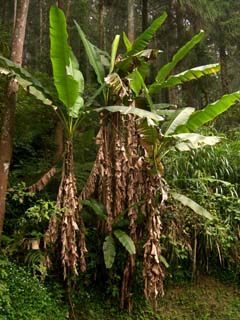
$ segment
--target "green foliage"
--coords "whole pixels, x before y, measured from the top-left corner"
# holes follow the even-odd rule
[[[136,249],[133,241],[124,231],[117,229],[113,231],[113,233],[117,239],[118,239],[128,252],[130,255],[135,254],[136,254]]]
[[[171,192],[172,197],[180,202],[185,206],[186,206],[190,208],[196,213],[201,216],[206,218],[210,220],[213,220],[213,216],[204,208],[195,202],[191,199],[187,197],[186,196],[175,192]]]
[[[107,269],[110,269],[113,265],[115,259],[116,253],[115,245],[114,240],[112,236],[107,236],[105,239],[104,244],[103,242],[103,247],[104,261]]]
[[[227,110],[231,106],[237,103],[240,99],[240,91],[238,91],[233,93],[224,95],[218,100],[208,105],[202,110],[195,111],[195,112],[191,114],[187,122],[183,125],[179,125],[179,126],[176,130],[178,133],[185,132],[195,131],[208,122],[213,120],[214,119],[219,115]]]
[[[204,33],[205,32],[201,31],[200,32],[192,37],[192,39],[187,42],[184,46],[179,49],[173,57],[171,61],[162,67],[159,71],[155,79],[156,79],[156,82],[161,84],[166,78],[169,74],[182,59],[191,51],[193,47],[201,41],[204,35]]]
[[[135,40],[130,49],[131,50],[127,50],[126,55],[128,56],[133,55],[136,53],[138,53],[143,50],[149,45],[150,41],[156,33],[156,32],[164,22],[165,21],[167,17],[167,13],[165,11],[161,16],[154,20],[148,28]]]
[[[78,25],[76,21],[75,20],[75,24],[77,28],[79,35],[82,41],[86,52],[90,63],[94,70],[96,74],[99,85],[104,83],[104,79],[105,73],[103,65],[102,66],[100,55],[98,50],[97,49],[86,37],[80,26]]]
[[[78,68],[78,64],[68,43],[68,38],[64,13],[56,7],[52,5],[50,12],[50,37],[51,43],[50,54],[53,68],[54,82],[58,92],[59,98],[64,104],[66,106],[68,115],[75,118],[78,117],[79,110],[83,107],[83,100],[81,96],[83,92],[83,88],[84,84],[82,75]]]
[[[24,269],[1,257],[0,262],[0,319],[4,320],[27,319],[39,320],[48,318],[53,320],[61,319],[65,319],[66,311],[60,305],[61,302],[53,298],[46,288],[40,282]]]

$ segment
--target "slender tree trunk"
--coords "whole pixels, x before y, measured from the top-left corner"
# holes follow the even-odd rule
[[[148,26],[148,0],[142,0],[142,31],[144,31]]]
[[[0,140],[0,237],[3,230],[3,226],[5,214],[6,196],[9,169],[12,156],[14,121],[18,88],[18,84],[15,79],[11,79],[8,84],[6,92],[6,99],[4,108],[3,112],[2,129]],[[11,60],[16,63],[20,65],[22,64],[23,48],[25,36],[26,24],[29,4],[29,0],[20,0],[18,4],[16,22],[15,28],[13,34],[12,47]]]
[[[16,22],[17,8],[17,0],[14,0],[14,9],[13,24],[13,33],[15,28]]]
[[[133,44],[135,36],[134,25],[134,0],[128,0],[128,37],[131,43],[132,42]]]
[[[104,0],[100,0],[99,3],[99,46],[103,51],[105,48],[105,29],[104,25],[105,11],[105,5]]]
[[[229,80],[228,73],[227,62],[227,58],[226,49],[224,45],[221,45],[219,49],[220,62],[221,66],[221,84],[222,94],[225,94],[229,92]]]

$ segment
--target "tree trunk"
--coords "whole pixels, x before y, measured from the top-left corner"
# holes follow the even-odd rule
[[[134,41],[135,36],[134,27],[134,0],[128,0],[128,37],[131,43],[135,42]]]
[[[2,233],[5,214],[6,196],[9,169],[12,156],[14,121],[18,88],[18,84],[15,79],[11,79],[8,84],[6,92],[6,97],[5,104],[3,112],[2,129],[0,141],[0,179],[1,183],[0,188],[0,237]],[[18,4],[16,22],[15,28],[13,34],[12,47],[11,60],[16,63],[20,65],[22,64],[23,48],[25,36],[26,24],[29,4],[29,0],[20,0]]]
[[[13,24],[13,33],[15,28],[16,23],[17,9],[17,0],[14,0],[14,9]]]
[[[227,57],[226,50],[224,45],[221,45],[219,49],[220,62],[221,66],[221,84],[222,94],[230,93],[229,92],[229,79],[228,74],[227,61]]]
[[[105,29],[104,25],[105,11],[105,5],[104,0],[100,0],[99,3],[99,45],[100,49],[105,50]]]
[[[148,26],[148,0],[142,0],[142,31],[144,31]]]

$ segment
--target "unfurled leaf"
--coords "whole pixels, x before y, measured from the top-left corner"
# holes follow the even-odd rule
[[[123,32],[123,38],[124,44],[126,48],[127,51],[130,51],[132,47],[132,45],[125,32]]]
[[[103,248],[104,260],[106,268],[109,269],[111,268],[113,264],[115,259],[116,251],[114,241],[112,237],[113,236],[107,236],[103,244]]]
[[[102,84],[104,83],[104,77],[105,75],[104,68],[101,62],[101,58],[99,52],[95,46],[89,41],[81,28],[76,21],[74,21],[77,28],[77,30],[84,46],[89,62],[93,68],[96,75],[99,83]]]
[[[136,252],[135,246],[133,241],[124,231],[117,229],[118,230],[114,230],[113,232],[115,236],[125,248],[128,252],[130,254],[135,254]]]
[[[120,38],[120,36],[118,35],[116,35],[112,44],[111,59],[109,74],[110,73],[113,71],[115,63],[116,56],[119,44]]]
[[[197,214],[210,220],[213,220],[214,218],[206,209],[201,206],[191,199],[184,195],[171,191],[171,194],[174,199],[180,202],[185,206],[189,207],[190,208]]]

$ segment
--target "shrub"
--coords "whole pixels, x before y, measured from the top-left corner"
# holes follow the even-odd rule
[[[52,320],[61,320],[65,319],[66,311],[61,305],[59,300],[54,299],[43,284],[41,284],[39,280],[31,275],[28,271],[23,268],[18,266],[4,258],[0,256],[0,320],[13,320],[18,319],[25,320],[41,320],[45,319]]]

